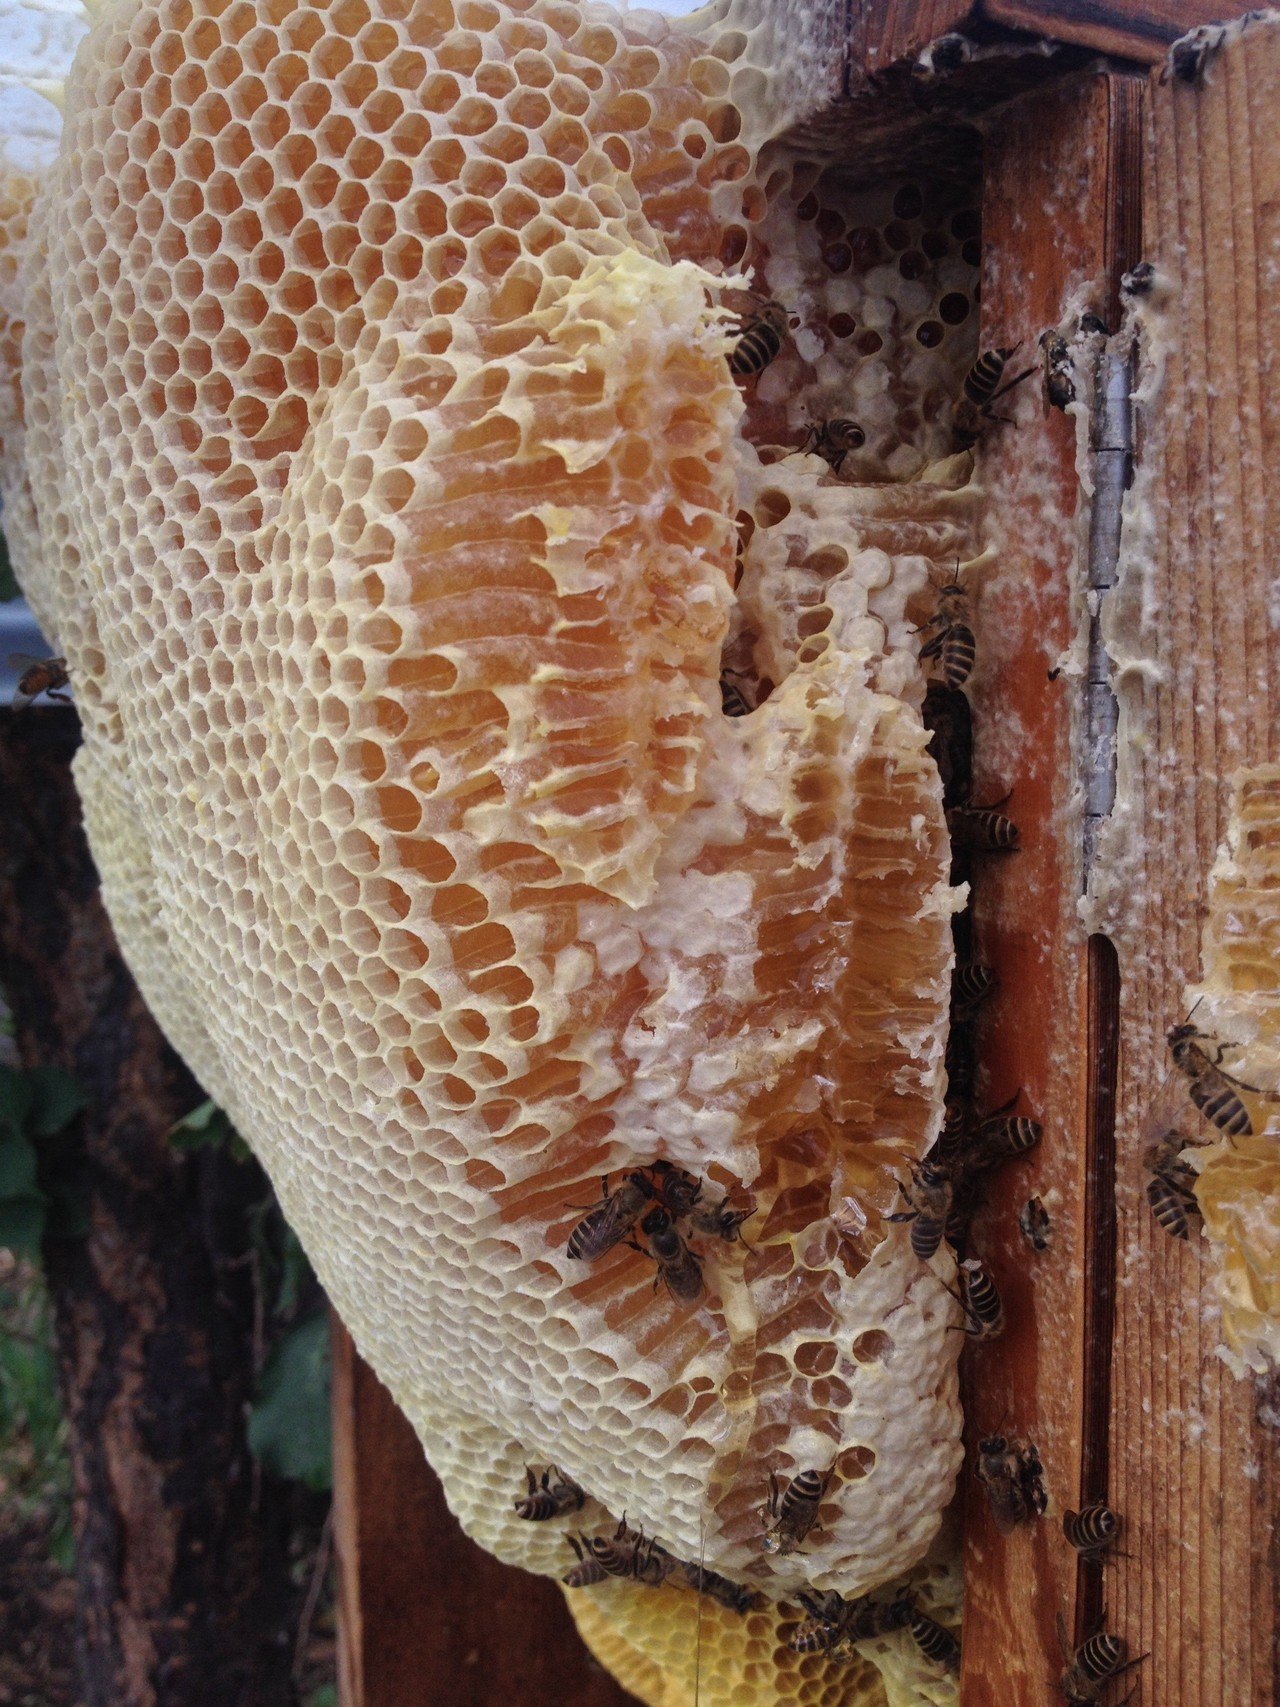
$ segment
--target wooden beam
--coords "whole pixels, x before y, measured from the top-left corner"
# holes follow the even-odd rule
[[[1128,1524],[1127,1560],[1108,1589],[1112,1620],[1150,1657],[1137,1676],[1143,1707],[1276,1707],[1280,1690],[1280,1434],[1258,1415],[1277,1392],[1231,1376],[1220,1361],[1207,1248],[1195,1234],[1185,1244],[1165,1236],[1149,1214],[1143,1191],[1144,1127],[1168,1070],[1164,1031],[1184,1017],[1184,984],[1197,981],[1208,873],[1226,828],[1233,770],[1280,759],[1280,642],[1273,605],[1280,532],[1280,497],[1274,476],[1280,421],[1274,376],[1280,355],[1280,309],[1273,282],[1280,253],[1280,166],[1273,123],[1280,98],[1280,28],[1255,24],[1211,60],[1203,85],[1153,81],[1145,156],[1144,253],[1155,261],[1170,294],[1150,356],[1164,356],[1163,381],[1137,421],[1149,530],[1117,593],[1118,613],[1155,668],[1126,678],[1120,739],[1128,767],[1122,802],[1133,814],[1123,895],[1109,921],[1120,957],[1124,1016],[1119,1082],[1120,1228],[1112,1448],[1113,1489]]]
[[[1224,15],[1220,0],[860,0],[853,22],[854,64],[864,75],[913,58],[941,36],[955,30],[979,41],[990,41],[994,30],[1014,30],[1150,66],[1162,59],[1170,43],[1196,25],[1212,21]]]
[[[594,1661],[578,1637],[557,1584],[501,1563],[467,1538],[450,1512],[414,1431],[335,1317],[333,1327],[334,1526],[339,1626],[339,1683],[341,1707],[554,1707],[622,1707],[634,1701]]]
[[[990,1262],[1004,1293],[1009,1325],[1001,1342],[966,1354],[970,1445],[988,1431],[1021,1436],[1038,1447],[1051,1500],[1050,1516],[1001,1536],[971,1475],[966,1489],[966,1603],[962,1700],[970,1707],[997,1701],[1047,1701],[1063,1668],[1055,1627],[1058,1611],[1072,1624],[1077,1560],[1061,1534],[1060,1512],[1078,1505],[1086,1459],[1083,1424],[1091,1388],[1085,1322],[1101,1301],[1093,1291],[1085,1213],[1110,1214],[1110,1193],[1089,1190],[1099,1098],[1091,1073],[1106,967],[1092,951],[1077,911],[1082,882],[1081,833],[1071,730],[1076,690],[1066,676],[1051,684],[1047,673],[1072,636],[1069,589],[1079,541],[1076,421],[1046,407],[1038,374],[1010,398],[1017,424],[989,430],[976,476],[988,490],[993,566],[974,572],[979,661],[971,686],[978,804],[1013,791],[1007,810],[1021,827],[1022,852],[976,862],[971,920],[976,957],[995,965],[1002,987],[983,1022],[981,1050],[992,1105],[1023,1089],[1023,1110],[1042,1120],[1044,1139],[1029,1159],[1000,1170],[974,1230],[974,1249]],[[1023,97],[1004,112],[987,139],[983,191],[982,347],[1022,343],[1014,362],[1035,361],[1038,334],[1061,321],[1070,302],[1106,313],[1136,234],[1133,205],[1121,193],[1136,158],[1141,82],[1099,73]],[[1018,1211],[1034,1193],[1053,1219],[1050,1250],[1035,1255],[1018,1231]]]

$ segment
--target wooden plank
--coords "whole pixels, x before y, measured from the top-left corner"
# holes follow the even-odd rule
[[[578,1637],[557,1584],[503,1564],[470,1541],[453,1518],[411,1426],[353,1346],[336,1317],[333,1326],[334,1524],[339,1634],[339,1688],[342,1707],[516,1707],[623,1707],[634,1700],[596,1664]]]
[[[1078,44],[1115,57],[1152,65],[1161,60],[1171,42],[1196,25],[1223,17],[1222,0],[981,0],[980,15],[985,22],[1040,34],[1065,43]]]
[[[1085,1456],[1082,1423],[1090,1395],[1084,1326],[1090,1289],[1086,1213],[1109,1215],[1109,1193],[1089,1195],[1091,1114],[1099,1098],[1089,1071],[1102,994],[1077,906],[1082,884],[1081,827],[1071,735],[1074,690],[1065,677],[1051,684],[1046,675],[1071,636],[1068,588],[1078,545],[1075,421],[1046,407],[1037,377],[1011,398],[1016,426],[990,429],[977,474],[988,490],[993,567],[974,572],[979,661],[972,683],[978,804],[1014,791],[1007,809],[1022,829],[1022,852],[975,863],[972,914],[975,954],[995,966],[1002,985],[982,1023],[981,1052],[993,1105],[1023,1088],[1023,1110],[1043,1121],[1045,1137],[1032,1157],[999,1171],[974,1230],[974,1250],[989,1261],[1004,1294],[1009,1327],[997,1345],[966,1352],[968,1440],[999,1430],[1034,1442],[1043,1460],[1051,1504],[1049,1516],[1001,1537],[972,1476],[966,1478],[966,1606],[962,1700],[973,1707],[996,1701],[1047,1701],[1063,1666],[1054,1624],[1059,1609],[1072,1622],[1077,1564],[1059,1529],[1062,1509],[1078,1505],[1083,1475],[1106,1470]],[[1034,355],[1038,333],[1062,320],[1069,300],[1106,311],[1135,226],[1119,190],[1138,129],[1141,82],[1124,76],[1094,75],[1024,97],[1007,109],[986,140],[984,184],[983,347],[1021,343],[1020,361]],[[1053,1221],[1050,1252],[1034,1255],[1017,1229],[1018,1211],[1032,1193],[1042,1198]]]
[[[1160,395],[1139,415],[1140,487],[1154,525],[1125,569],[1116,610],[1156,670],[1127,676],[1122,688],[1120,808],[1135,814],[1122,846],[1124,885],[1109,921],[1121,960],[1124,1016],[1120,1070],[1120,1247],[1112,1449],[1114,1491],[1129,1526],[1127,1562],[1108,1592],[1113,1619],[1150,1658],[1138,1673],[1138,1702],[1193,1707],[1273,1707],[1280,1698],[1280,1459],[1275,1425],[1257,1419],[1267,1394],[1231,1377],[1215,1354],[1220,1332],[1207,1290],[1211,1265],[1200,1239],[1177,1243],[1155,1226],[1143,1197],[1143,1128],[1167,1069],[1164,1030],[1184,1017],[1184,983],[1197,979],[1208,871],[1226,827],[1232,771],[1280,757],[1280,643],[1272,606],[1280,511],[1275,479],[1280,413],[1272,379],[1280,352],[1280,312],[1273,283],[1280,254],[1280,175],[1273,121],[1280,94],[1280,29],[1262,24],[1212,60],[1204,87],[1153,82],[1146,156],[1144,248],[1169,284],[1169,308],[1157,331],[1166,359]]]
[[[1173,40],[1195,26],[1223,16],[1220,0],[860,0],[853,24],[855,70],[860,65],[864,75],[916,57],[929,44],[948,32],[958,31],[980,41],[990,41],[993,26],[1041,36],[1143,64],[1158,63]]]

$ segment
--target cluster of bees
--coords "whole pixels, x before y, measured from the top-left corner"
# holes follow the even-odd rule
[[[661,1283],[674,1301],[695,1303],[703,1294],[702,1259],[691,1247],[680,1229],[686,1223],[694,1232],[729,1243],[742,1241],[741,1227],[756,1210],[753,1198],[735,1206],[728,1191],[714,1202],[703,1202],[704,1180],[666,1161],[661,1159],[626,1172],[619,1184],[611,1188],[607,1174],[601,1178],[601,1197],[574,1226],[568,1238],[567,1255],[573,1260],[596,1261],[621,1243],[655,1261],[654,1289]],[[637,1224],[645,1246],[630,1237]]]
[[[788,1645],[797,1652],[849,1659],[854,1643],[905,1629],[928,1660],[948,1670],[958,1670],[960,1648],[948,1630],[924,1613],[905,1590],[882,1598],[869,1595],[848,1601],[833,1590],[821,1595],[802,1589],[798,1597],[806,1615],[791,1633]],[[561,1579],[568,1588],[585,1588],[616,1578],[655,1587],[666,1584],[689,1587],[742,1616],[762,1604],[759,1593],[697,1563],[678,1559],[641,1529],[632,1529],[624,1515],[612,1532],[590,1535],[580,1531],[565,1536],[576,1561]],[[770,1471],[767,1496],[761,1508],[762,1551],[780,1556],[797,1551],[817,1524],[821,1502],[834,1475],[834,1465],[824,1471],[804,1469],[784,1484]],[[543,1522],[583,1510],[587,1496],[581,1486],[554,1464],[538,1472],[526,1465],[526,1492],[513,1501],[517,1518]]]
[[[1220,1065],[1228,1046],[1206,1036],[1187,1020],[1169,1030],[1167,1040],[1174,1072],[1182,1076],[1189,1099],[1211,1125],[1228,1138],[1253,1135],[1253,1121],[1238,1091],[1258,1094],[1258,1088],[1226,1072]],[[1164,1124],[1157,1109],[1156,1122],[1160,1135],[1144,1154],[1144,1165],[1149,1175],[1146,1188],[1149,1204],[1158,1224],[1173,1237],[1187,1240],[1191,1224],[1203,1219],[1193,1190],[1197,1171],[1184,1157],[1187,1149],[1200,1147],[1201,1141],[1188,1136],[1175,1124]]]

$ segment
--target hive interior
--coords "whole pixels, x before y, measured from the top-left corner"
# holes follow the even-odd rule
[[[6,528],[36,613],[71,662],[86,737],[77,773],[109,909],[141,986],[170,1035],[261,1156],[337,1307],[417,1428],[467,1529],[504,1558],[557,1575],[571,1563],[560,1525],[521,1524],[511,1510],[526,1462],[559,1464],[593,1494],[582,1527],[603,1530],[624,1511],[668,1547],[783,1598],[802,1584],[852,1593],[903,1577],[932,1542],[960,1459],[952,1303],[883,1215],[938,1128],[954,905],[938,775],[926,751],[915,627],[931,608],[929,581],[975,553],[971,460],[948,456],[949,406],[977,349],[976,153],[964,137],[937,177],[865,184],[837,146],[766,138],[794,118],[796,80],[768,82],[784,8],[714,8],[691,26],[556,2],[116,3],[96,23],[72,77],[63,147],[32,224],[27,292],[0,332],[9,357],[24,317],[23,423],[4,426]],[[759,1202],[746,1245],[705,1242],[707,1297],[677,1307],[632,1250],[574,1265],[564,1241],[601,1174],[660,1155]],[[875,1699],[911,1655],[840,1664],[786,1655],[775,1610],[739,1622],[712,1607],[706,1703],[800,1677],[798,1701]],[[804,1551],[766,1562],[758,1547],[764,1476],[831,1464],[837,1475]],[[667,1592],[605,1588],[582,1618],[606,1624],[675,1690]],[[749,317],[756,292],[787,305],[791,336],[741,401],[726,366],[726,310]],[[828,416],[855,418],[866,438],[836,474],[800,444]],[[721,713],[721,667],[745,683],[751,714]]]

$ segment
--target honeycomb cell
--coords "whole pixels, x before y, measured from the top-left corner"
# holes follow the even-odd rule
[[[86,735],[78,773],[108,905],[145,992],[177,1045],[259,1149],[332,1296],[414,1420],[467,1529],[504,1557],[558,1575],[565,1544],[512,1517],[526,1462],[558,1462],[588,1486],[600,1528],[626,1511],[674,1553],[757,1585],[766,1604],[743,1621],[709,1604],[703,1702],[882,1700],[888,1650],[838,1667],[785,1649],[783,1603],[804,1583],[851,1592],[912,1569],[937,1530],[959,1457],[954,1334],[888,1211],[901,1155],[922,1153],[939,1122],[953,896],[938,780],[925,748],[915,647],[927,572],[966,552],[972,498],[954,484],[909,481],[941,447],[940,404],[973,354],[976,224],[952,229],[925,183],[854,191],[820,159],[779,162],[760,147],[786,107],[763,68],[778,59],[748,6],[725,28],[556,3],[341,1],[324,13],[244,0],[199,19],[173,0],[106,11],[69,89],[67,142],[32,216],[30,187],[0,205],[0,239],[32,226],[32,290],[18,303],[0,244],[0,434],[13,553],[45,626],[71,661]],[[706,1283],[696,1302],[669,1298],[649,1259],[624,1246],[597,1265],[567,1258],[567,1237],[602,1176],[662,1155],[758,1201],[749,1242],[692,1234]],[[687,1675],[692,1594],[609,1586],[579,1614],[658,1690]],[[728,370],[722,261],[787,301],[784,347],[742,397]],[[765,1477],[836,1460],[837,1475],[804,1555],[765,1560],[759,1508]],[[797,449],[815,421],[854,414],[867,442],[839,473]],[[721,715],[724,666],[750,689],[750,715]]]

